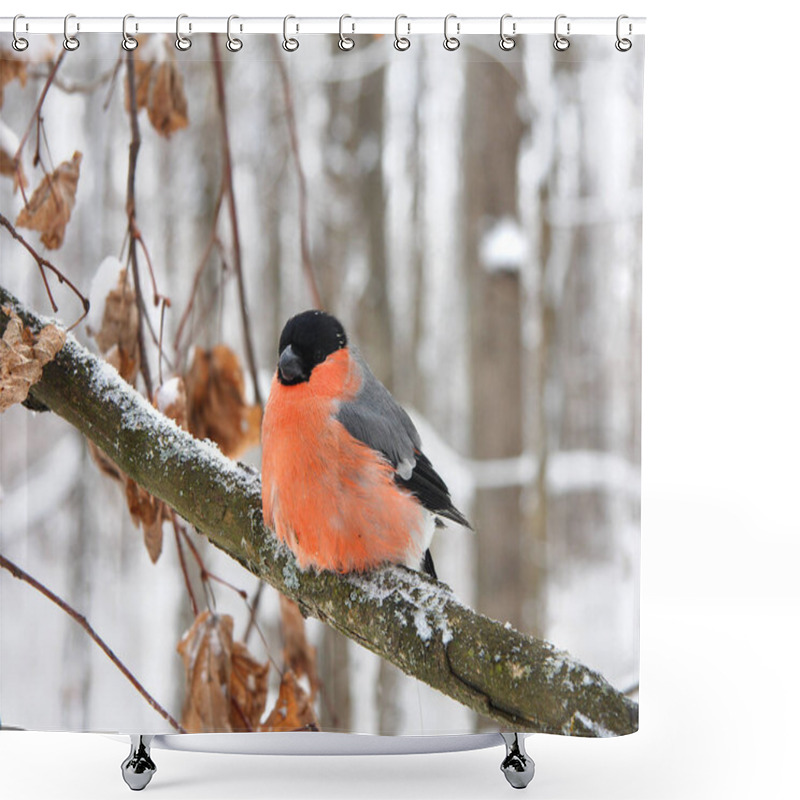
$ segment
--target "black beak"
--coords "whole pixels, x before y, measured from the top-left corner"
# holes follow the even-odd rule
[[[291,345],[288,345],[283,351],[280,356],[278,366],[279,375],[281,382],[287,385],[296,384],[305,378],[302,359],[294,352]]]

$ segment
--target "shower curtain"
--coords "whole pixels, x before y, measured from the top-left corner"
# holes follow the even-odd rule
[[[403,51],[387,36],[355,35],[348,51],[332,36],[303,37],[293,53],[272,36],[244,36],[244,47],[227,49],[225,35],[194,34],[191,49],[176,50],[174,35],[138,35],[138,48],[124,50],[117,34],[86,34],[72,53],[53,37],[32,36],[24,53],[3,42],[0,52],[0,556],[0,724],[33,729],[151,733],[312,730],[400,735],[515,729],[592,736],[630,733],[637,724],[640,471],[642,136],[643,37],[627,53],[614,48],[614,36],[578,36],[561,52],[547,36],[518,37],[514,49],[500,49],[497,36],[467,36],[453,52],[434,36],[419,36]],[[431,547],[439,582],[392,565],[369,574],[340,576],[302,571],[257,515],[261,420],[285,320],[309,307],[335,313],[377,376],[412,417],[425,451],[474,530],[451,523],[437,529]],[[224,493],[207,493],[208,475]]]

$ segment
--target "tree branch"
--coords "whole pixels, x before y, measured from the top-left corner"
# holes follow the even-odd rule
[[[632,733],[638,726],[638,706],[608,684],[602,676],[546,642],[525,635],[464,606],[447,586],[403,567],[387,567],[365,575],[301,572],[291,552],[263,525],[260,481],[256,472],[227,459],[211,444],[197,440],[158,412],[107,365],[70,338],[31,390],[36,399],[71,423],[145,489],[165,501],[226,553],[299,604],[304,613],[313,615],[415,677],[502,725],[515,730],[595,736]],[[20,306],[17,300],[0,286],[0,305],[11,305],[30,328],[37,329],[44,321]],[[0,332],[4,331],[8,318],[0,311]]]

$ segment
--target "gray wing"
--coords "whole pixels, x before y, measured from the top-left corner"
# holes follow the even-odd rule
[[[411,477],[421,443],[420,437],[409,416],[372,372],[357,350],[351,346],[349,351],[363,373],[360,390],[352,401],[342,403],[336,416],[352,436],[385,456],[395,469],[400,477],[407,480]]]
[[[409,416],[374,375],[356,349],[351,347],[351,354],[362,371],[362,382],[360,390],[352,401],[342,403],[336,417],[352,436],[383,455],[395,469],[395,482],[415,495],[423,506],[434,513],[452,520],[466,527],[471,527],[466,519],[453,505],[446,485],[421,450],[420,436]]]

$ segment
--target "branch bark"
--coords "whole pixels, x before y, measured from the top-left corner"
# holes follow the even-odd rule
[[[70,336],[57,357],[45,367],[41,381],[30,389],[35,398],[77,428],[145,489],[165,501],[229,556],[297,602],[304,613],[320,619],[413,676],[508,729],[587,736],[608,736],[634,732],[638,726],[638,706],[618,692],[601,676],[547,642],[524,635],[463,605],[446,585],[402,567],[390,566],[366,575],[342,575],[299,571],[292,553],[263,525],[259,476],[251,469],[226,459],[214,446],[197,440],[163,416],[118,376],[112,367],[91,354]],[[36,330],[45,323],[0,286],[0,306],[12,306],[28,326]],[[0,334],[9,319],[0,311]]]

